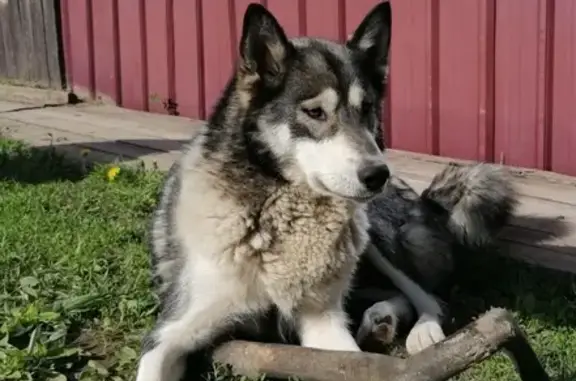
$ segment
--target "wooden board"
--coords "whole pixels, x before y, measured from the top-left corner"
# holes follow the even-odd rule
[[[517,259],[552,269],[576,273],[576,178],[547,172],[511,167],[516,186],[521,196],[520,203],[515,217],[502,233],[502,243],[507,254]],[[434,175],[440,172],[451,159],[391,150],[388,156],[394,171],[418,191],[422,191],[429,183]]]
[[[62,65],[60,57],[61,48],[58,35],[59,22],[59,11],[57,7],[58,0],[4,0],[0,5],[0,81],[5,82],[38,87],[59,89],[63,87]]]

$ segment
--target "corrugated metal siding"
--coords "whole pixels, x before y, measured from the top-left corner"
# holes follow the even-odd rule
[[[576,2],[572,0],[391,0],[393,9],[393,35],[390,92],[386,117],[389,122],[386,134],[389,143],[393,148],[458,158],[503,162],[512,165],[544,169],[576,175],[576,68]],[[205,118],[229,77],[236,54],[243,13],[250,0],[61,0],[68,74],[74,91],[97,97],[105,97],[125,107],[156,112],[170,112],[197,118]],[[343,40],[378,0],[261,0],[277,16],[289,35],[311,35]]]

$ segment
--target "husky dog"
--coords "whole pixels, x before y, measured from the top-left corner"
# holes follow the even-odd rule
[[[418,314],[417,321],[410,331],[406,340],[406,349],[411,355],[443,339],[444,333],[441,327],[443,311],[436,298],[446,297],[454,281],[453,276],[460,261],[465,261],[467,255],[491,247],[495,242],[496,235],[513,214],[518,198],[509,174],[503,167],[488,164],[460,165],[452,163],[434,177],[430,185],[419,195],[399,177],[392,176],[383,193],[368,203],[371,242],[356,274],[358,287],[371,287],[373,291],[363,290],[372,297],[376,296],[373,290],[386,288],[385,275],[402,292],[387,300],[379,302],[365,310],[357,334],[358,343],[371,338],[382,344],[388,344],[393,340],[401,326],[409,326],[412,322],[412,305]]]
[[[382,153],[380,110],[386,73],[391,29],[391,10],[388,2],[377,5],[369,12],[346,44],[311,38],[288,39],[275,17],[259,4],[249,5],[244,16],[238,63],[232,76],[205,127],[188,145],[166,178],[151,228],[151,245],[157,292],[161,300],[161,310],[155,326],[145,340],[136,381],[176,381],[183,375],[186,354],[204,347],[225,330],[274,309],[294,326],[302,346],[333,350],[359,351],[359,347],[349,329],[343,303],[358,261],[369,240],[366,203],[382,192],[390,174]]]

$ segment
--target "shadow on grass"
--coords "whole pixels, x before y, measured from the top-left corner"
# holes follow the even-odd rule
[[[140,139],[112,140],[108,141],[67,144],[63,141],[50,142],[43,146],[37,146],[30,148],[21,143],[7,139],[3,139],[0,135],[0,180],[11,180],[28,184],[37,184],[62,180],[75,181],[81,180],[90,169],[94,163],[107,164],[122,162],[128,160],[147,160],[149,156],[170,152],[178,153],[188,140]]]
[[[28,184],[37,184],[58,181],[78,181],[82,179],[86,172],[80,161],[72,160],[59,152],[54,147],[28,148],[19,143],[15,142],[0,140],[0,180],[11,181]]]
[[[573,373],[569,373],[561,375],[552,379],[551,381],[575,381],[576,379],[576,372],[571,372]]]
[[[458,325],[483,312],[492,306],[504,307],[516,311],[525,316],[535,316],[551,325],[576,326],[576,279],[573,274],[535,266],[511,259],[514,254],[511,250],[524,250],[537,255],[547,256],[552,261],[554,256],[564,256],[576,258],[576,247],[552,245],[546,242],[555,239],[561,239],[571,233],[570,227],[565,221],[548,218],[523,216],[516,218],[516,224],[523,226],[547,226],[547,232],[540,231],[530,234],[530,230],[526,230],[521,243],[511,241],[504,239],[496,250],[500,252],[473,254],[461,261],[456,278],[456,285],[449,302],[455,316],[464,319]]]

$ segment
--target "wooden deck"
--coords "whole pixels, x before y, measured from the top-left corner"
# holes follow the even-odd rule
[[[148,166],[156,166],[161,169],[167,169],[176,157],[182,144],[187,141],[202,122],[183,118],[144,113],[100,105],[40,107],[0,101],[0,134],[26,141],[38,147],[55,146],[67,153],[77,155],[89,149],[88,159],[106,162],[122,161],[129,162],[143,161]],[[521,204],[516,217],[504,233],[502,238],[508,255],[521,260],[558,270],[576,273],[576,178],[538,171],[513,168],[518,187],[522,195]],[[393,170],[417,189],[423,189],[435,173],[439,172],[449,160],[442,158],[391,150],[388,155]]]

